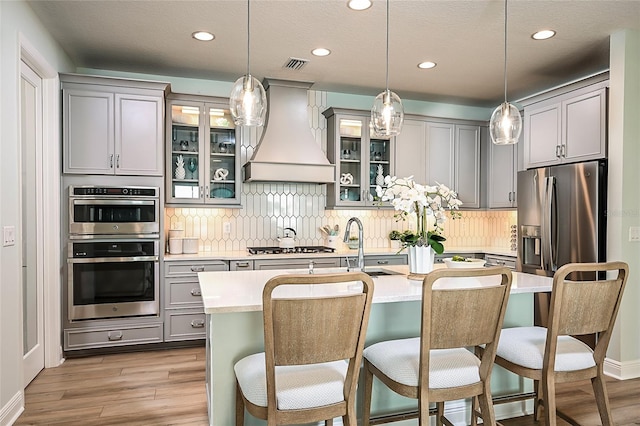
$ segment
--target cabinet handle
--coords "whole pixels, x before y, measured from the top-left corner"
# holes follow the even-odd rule
[[[210,198],[209,187],[207,184],[205,187],[205,198]]]
[[[235,264],[236,268],[245,268],[249,267],[249,262],[236,262]]]
[[[203,328],[204,326],[204,320],[200,320],[202,319],[198,320],[192,320],[191,323],[190,322],[192,328]]]
[[[204,188],[201,184],[200,189],[200,194],[199,198],[203,198],[204,194]]]
[[[109,331],[108,334],[108,340],[111,341],[117,341],[122,339],[123,338],[123,334],[122,331]]]
[[[389,263],[388,260],[379,260],[378,259],[377,264],[384,265],[388,264]]]
[[[116,156],[116,168],[120,168],[120,163],[119,158],[120,160],[120,156],[118,153]]]
[[[110,156],[110,161],[109,159],[110,165],[111,170],[113,167],[113,157],[114,157],[112,153]]]
[[[195,266],[191,266],[191,268],[190,268],[192,272],[203,272],[205,269],[204,265],[193,265]]]
[[[197,297],[201,296],[201,289],[199,288],[193,288],[190,292],[191,295]]]
[[[509,200],[511,203],[512,199],[512,192],[509,192],[508,198],[508,202]]]
[[[514,203],[517,201],[516,198],[516,193],[515,191],[511,193],[513,194],[511,201]]]
[[[560,145],[557,145],[556,148],[556,157],[559,158],[560,158]]]
[[[566,157],[566,152],[565,154],[566,146],[567,145],[563,144],[561,146],[561,154],[559,154],[563,157]]]

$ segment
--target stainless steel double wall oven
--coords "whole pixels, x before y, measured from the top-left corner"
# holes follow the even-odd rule
[[[68,200],[69,222],[67,303],[69,321],[159,315],[159,262],[160,200],[158,187],[130,187],[76,186],[70,185]]]

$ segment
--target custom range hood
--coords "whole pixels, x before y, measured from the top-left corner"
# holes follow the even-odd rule
[[[294,182],[327,183],[335,182],[335,166],[330,164],[320,145],[316,141],[311,132],[307,110],[308,104],[307,91],[313,83],[272,79],[264,79],[263,83],[267,96],[267,114],[265,127],[260,140],[250,160],[244,166],[244,182]]]

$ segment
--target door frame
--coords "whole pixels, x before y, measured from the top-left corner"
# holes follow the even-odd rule
[[[43,253],[41,266],[44,290],[43,304],[45,368],[55,367],[63,362],[61,322],[61,245],[60,236],[61,226],[60,219],[61,198],[60,188],[61,174],[60,99],[60,85],[58,73],[23,34],[19,32],[18,37],[20,55],[16,65],[18,69],[16,75],[20,75],[20,65],[23,61],[42,78],[42,146],[38,147],[42,160],[42,179],[37,183],[41,186],[38,191],[42,196],[42,210],[47,212],[46,220],[39,217],[38,228],[42,230]]]

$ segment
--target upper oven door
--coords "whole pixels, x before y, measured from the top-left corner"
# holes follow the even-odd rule
[[[98,235],[132,235],[155,236],[159,235],[159,203],[157,199],[142,200],[138,199],[104,199],[98,198],[92,199],[69,197],[69,233],[71,238],[79,238]]]

